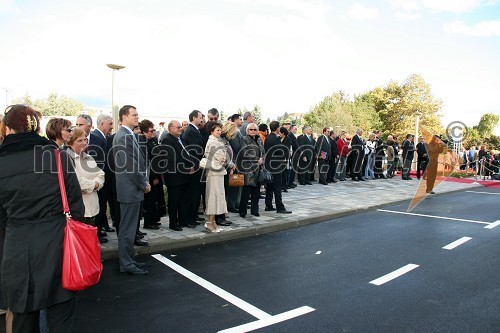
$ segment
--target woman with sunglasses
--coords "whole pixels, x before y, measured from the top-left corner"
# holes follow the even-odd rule
[[[71,125],[71,121],[61,118],[54,118],[48,121],[46,126],[45,133],[48,138],[56,143],[58,147],[62,147],[69,142],[71,136],[72,130]]]
[[[13,314],[12,328],[13,332],[38,332],[40,309],[47,309],[48,326],[51,332],[74,332],[76,312],[76,302],[75,293],[64,289],[62,285],[62,248],[66,218],[62,212],[63,208],[55,164],[55,152],[58,148],[52,141],[38,135],[40,123],[37,113],[31,107],[23,105],[14,105],[7,108],[4,119],[5,139],[0,149],[0,225],[5,231],[2,266],[0,271],[2,292],[6,305]],[[62,167],[70,210],[75,220],[83,220],[84,207],[79,184],[71,162],[65,151],[61,151]]]

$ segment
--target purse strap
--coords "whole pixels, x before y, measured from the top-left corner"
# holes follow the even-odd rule
[[[63,205],[63,212],[66,216],[68,218],[72,217],[71,216],[67,196],[65,184],[63,174],[61,156],[59,149],[54,150],[55,155],[56,165],[57,169],[58,179],[61,197]]]

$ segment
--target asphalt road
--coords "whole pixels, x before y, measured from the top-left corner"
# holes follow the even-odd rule
[[[161,260],[178,264],[183,275],[150,255],[138,258],[146,262],[150,275],[143,277],[135,277],[119,274],[117,260],[107,261],[100,284],[80,294],[78,306],[78,332],[216,332],[257,321],[262,327],[256,332],[500,332],[500,225],[490,229],[484,228],[500,219],[500,189],[480,189],[475,192],[457,192],[433,196],[419,205],[412,213],[431,216],[398,214],[390,211],[406,212],[408,203],[362,213],[282,232],[161,254]],[[379,285],[369,283],[403,267],[415,268]],[[463,243],[449,250],[442,248],[458,240]],[[370,192],[363,197],[353,198],[362,203],[370,198]],[[206,290],[215,286],[215,293]],[[291,310],[300,312],[294,316]]]

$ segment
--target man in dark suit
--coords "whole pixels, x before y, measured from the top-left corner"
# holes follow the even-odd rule
[[[414,138],[412,134],[407,134],[405,139],[403,143],[403,151],[402,156],[403,160],[402,177],[403,180],[411,180],[410,173],[412,163],[414,156],[415,147],[413,142]]]
[[[295,169],[298,165],[294,165],[293,155],[297,150],[299,146],[296,135],[297,130],[297,126],[296,125],[287,123],[287,124],[282,125],[288,129],[288,133],[287,137],[290,141],[291,143],[290,158],[290,166],[288,174],[288,188],[294,188],[297,186],[294,182],[295,176]]]
[[[351,143],[351,152],[353,164],[353,168],[351,172],[351,176],[353,181],[366,181],[362,176],[362,165],[364,157],[364,145],[362,137],[363,131],[362,129],[358,129],[356,133],[353,137]]]
[[[425,142],[423,136],[419,136],[419,142],[416,146],[417,150],[417,179],[420,179],[422,172],[422,176],[424,176],[429,160],[428,154]]]
[[[236,160],[238,155],[242,148],[243,144],[243,136],[239,130],[242,125],[243,121],[241,115],[236,113],[230,117],[230,121],[234,123],[238,129],[237,134],[234,138],[229,141],[230,144],[233,151],[234,160]],[[227,206],[229,212],[239,213],[239,208],[242,191],[242,187],[228,187],[226,193]],[[237,169],[235,169],[233,173],[237,173]]]
[[[288,214],[293,212],[286,210],[286,209],[282,201],[282,195],[283,181],[282,174],[286,167],[289,151],[281,142],[279,135],[280,125],[278,121],[272,121],[270,124],[271,133],[267,136],[264,144],[265,152],[266,153],[264,166],[266,170],[272,174],[273,182],[266,185],[265,211],[273,211],[276,209],[272,206],[273,194],[275,201],[277,213]]]
[[[102,137],[103,136],[94,132],[96,131],[91,132],[92,124],[93,123],[92,119],[89,115],[85,114],[80,114],[76,120],[76,126],[83,130],[86,134],[88,142],[88,146],[87,150],[88,154],[92,156],[96,162],[97,166],[103,170],[104,170],[105,166],[106,155],[107,149],[107,144],[106,139]],[[95,223],[100,243],[102,244],[108,242],[107,238],[105,238],[107,235],[103,228],[103,218],[100,210],[100,213],[96,216]],[[100,192],[105,193],[102,190],[98,191],[100,208],[101,210],[101,203],[105,198],[101,198],[102,194],[99,195]]]
[[[387,179],[387,178],[383,173],[383,160],[385,157],[385,147],[387,146],[383,141],[381,137],[383,133],[379,130],[375,130],[376,139],[375,137],[376,142],[375,155],[374,172],[374,176],[377,180],[377,178]]]
[[[189,119],[190,123],[182,135],[182,141],[185,143],[187,151],[192,158],[190,162],[194,164],[192,165],[196,171],[189,176],[189,181],[186,188],[188,195],[193,200],[189,202],[188,215],[186,221],[180,221],[181,225],[186,227],[193,228],[199,225],[198,221],[198,211],[200,202],[201,190],[201,179],[203,170],[199,169],[199,161],[203,158],[205,145],[206,144],[198,127],[202,124],[203,119],[203,115],[199,110],[194,110],[189,115]]]
[[[329,161],[331,157],[331,146],[330,141],[328,136],[329,132],[329,128],[324,128],[321,136],[319,136],[315,146],[315,152],[317,156],[318,163],[319,177],[319,183],[324,185],[328,185],[327,178],[328,173],[329,169]]]
[[[329,135],[329,141],[331,150],[331,157],[329,161],[329,169],[327,178],[327,182],[331,182],[335,183],[338,181],[334,178],[336,178],[336,174],[338,161],[339,151],[338,152],[337,142],[338,138],[336,134],[333,130],[330,130]]]
[[[140,147],[137,139],[132,130],[134,127],[138,126],[138,121],[139,117],[136,108],[130,105],[124,105],[119,112],[119,118],[122,124],[119,130],[114,137],[112,150],[115,157],[115,171],[117,195],[117,199],[120,204],[120,213],[121,217],[119,226],[118,241],[118,247],[120,267],[120,272],[126,272],[131,275],[145,275],[149,272],[143,269],[144,263],[139,263],[135,261],[134,241],[136,237],[137,225],[140,215],[141,203],[144,199],[144,193],[151,192],[151,187],[146,176],[146,157]]]
[[[305,126],[302,131],[304,133],[297,138],[299,146],[293,157],[293,161],[296,161],[298,165],[299,179],[299,185],[313,185],[310,181],[310,176],[309,169],[311,168],[311,164],[314,163],[313,156],[314,158],[314,149],[315,143],[312,137],[312,128],[309,126]]]
[[[186,159],[189,155],[185,149],[185,144],[181,138],[182,127],[179,121],[173,120],[168,125],[168,134],[165,135],[160,146],[155,147],[152,168],[155,172],[163,174],[167,188],[168,194],[168,202],[169,228],[176,231],[182,231],[182,227],[188,219],[188,209],[191,208],[191,199],[186,188],[190,180],[190,175],[195,169],[188,166],[190,162]]]

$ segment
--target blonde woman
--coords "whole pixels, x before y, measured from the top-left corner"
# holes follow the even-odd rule
[[[75,170],[80,187],[85,208],[84,218],[84,222],[90,225],[95,225],[95,217],[99,212],[99,201],[97,191],[103,187],[104,181],[104,173],[97,165],[92,156],[88,155],[85,151],[88,144],[88,140],[84,131],[79,128],[74,128],[73,134],[68,142],[68,154],[74,161]]]
[[[232,175],[235,169],[235,165],[234,160],[236,157],[232,148],[230,144],[230,141],[235,138],[238,133],[238,130],[235,124],[230,122],[226,122],[222,127],[221,132],[221,136],[220,140],[224,145],[226,149],[228,158],[226,164],[229,175]],[[217,225],[225,226],[229,226],[233,222],[227,220],[225,214],[215,215],[215,220]],[[226,202],[228,201],[229,189],[228,187],[229,179],[228,173],[224,177],[224,182],[226,198]]]

